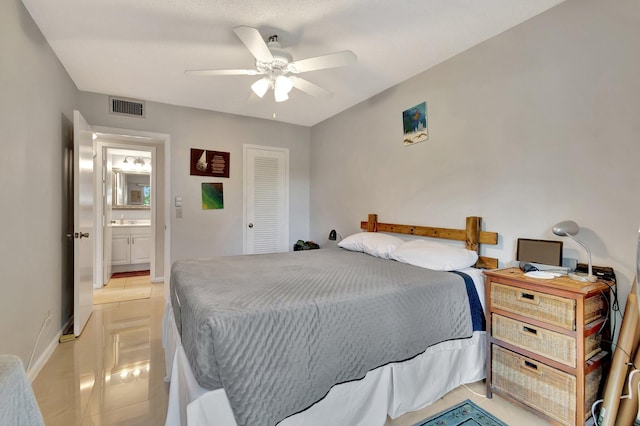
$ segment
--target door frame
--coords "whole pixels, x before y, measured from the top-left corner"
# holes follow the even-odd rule
[[[159,208],[163,208],[165,220],[164,239],[164,252],[163,277],[152,277],[152,282],[162,282],[168,280],[171,266],[171,148],[171,138],[169,134],[151,132],[102,126],[93,126],[94,131],[105,138],[109,138],[130,141],[129,145],[136,144],[140,145],[151,144],[159,144],[163,146],[164,166],[164,193],[165,201],[163,206],[156,205],[156,209],[152,209],[152,224],[156,224],[156,215]],[[169,285],[164,285],[165,298],[169,297]],[[152,158],[152,168],[156,168],[155,158]],[[153,243],[155,246],[155,228],[151,234],[154,235]],[[152,174],[152,177],[157,178],[157,174]]]

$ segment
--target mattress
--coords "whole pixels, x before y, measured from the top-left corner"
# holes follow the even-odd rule
[[[272,425],[295,413],[305,410],[325,396],[337,384],[362,379],[367,372],[390,363],[411,359],[432,346],[445,341],[471,337],[473,330],[471,298],[478,300],[473,283],[464,275],[433,271],[335,248],[317,251],[182,261],[173,264],[171,283],[172,308],[185,357],[199,386],[211,390],[223,388],[238,425]]]

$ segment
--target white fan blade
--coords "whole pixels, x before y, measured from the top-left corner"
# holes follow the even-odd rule
[[[290,63],[288,66],[289,71],[295,73],[299,73],[329,68],[351,65],[357,61],[357,57],[352,51],[343,51],[335,53],[304,59]]]
[[[212,69],[208,70],[186,70],[184,73],[188,75],[205,76],[242,75],[256,75],[260,74],[257,70],[253,69]]]
[[[259,61],[268,63],[274,61],[273,56],[264,40],[258,30],[254,28],[245,26],[239,26],[233,30],[255,58]]]
[[[313,96],[327,98],[332,96],[332,93],[327,90],[320,87],[304,79],[297,77],[293,76],[289,77],[292,81],[294,87],[301,91]]]

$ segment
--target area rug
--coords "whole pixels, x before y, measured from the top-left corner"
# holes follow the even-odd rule
[[[499,420],[489,413],[476,405],[472,401],[467,399],[461,403],[416,424],[413,426],[508,426],[507,424]]]
[[[150,275],[150,270],[144,270],[140,271],[120,272],[114,273],[111,275],[111,279],[116,278],[123,278],[141,276]]]
[[[144,286],[125,288],[104,289],[94,290],[93,301],[94,304],[99,304],[112,303],[135,300],[150,298],[153,287],[149,286]]]

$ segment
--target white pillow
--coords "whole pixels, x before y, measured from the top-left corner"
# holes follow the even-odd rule
[[[353,234],[341,240],[338,244],[339,247],[352,251],[363,252],[373,256],[388,259],[391,252],[395,250],[398,246],[402,245],[405,241],[397,237],[387,234],[372,232],[362,232],[360,233]]]
[[[390,255],[390,259],[429,269],[441,271],[448,271],[462,269],[474,265],[478,258],[478,254],[474,251],[469,250],[427,240],[412,240],[406,242],[394,250]]]

